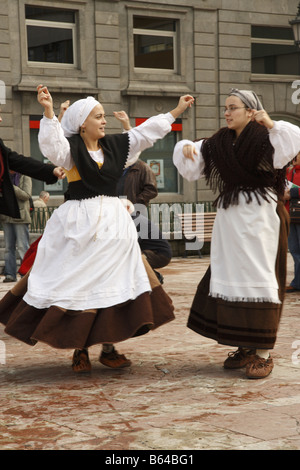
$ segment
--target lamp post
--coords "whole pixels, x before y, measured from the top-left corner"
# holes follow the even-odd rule
[[[298,5],[298,10],[296,18],[294,20],[290,20],[289,22],[292,27],[293,31],[294,38],[294,42],[297,47],[300,47],[300,1]]]

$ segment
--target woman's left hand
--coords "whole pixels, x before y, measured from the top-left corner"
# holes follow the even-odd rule
[[[180,97],[177,107],[171,111],[170,112],[176,120],[185,110],[193,105],[195,100],[194,101],[194,97],[190,95],[185,95]]]
[[[274,123],[273,121],[265,110],[261,110],[257,111],[258,110],[253,110],[253,115],[252,119],[253,121],[255,120],[260,124],[264,126],[269,129],[272,129],[274,125]]]

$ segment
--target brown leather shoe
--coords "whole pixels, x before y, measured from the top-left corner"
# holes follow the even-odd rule
[[[100,363],[101,363],[106,366],[112,368],[119,368],[130,367],[132,363],[131,362],[130,360],[125,357],[125,355],[121,354],[118,353],[114,347],[112,351],[108,353],[102,352],[99,358]]]
[[[89,359],[88,350],[84,349],[77,349],[74,351],[73,358],[72,367],[73,371],[79,373],[90,372],[91,370],[91,364]]]
[[[295,288],[294,287],[290,285],[291,286],[286,286],[285,291],[286,293],[290,293],[299,291],[299,289]]]
[[[274,365],[273,360],[271,356],[270,355],[268,359],[265,359],[256,355],[253,361],[247,364],[246,369],[246,375],[248,378],[257,379],[265,378],[272,372]]]
[[[225,369],[236,369],[245,367],[249,362],[253,360],[255,356],[256,350],[250,350],[242,348],[238,348],[237,350],[228,354],[228,358],[225,360],[223,365]]]

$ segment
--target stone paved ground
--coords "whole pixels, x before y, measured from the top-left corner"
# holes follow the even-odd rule
[[[289,294],[286,300],[277,343],[273,355],[276,365],[269,378],[262,380],[246,380],[243,371],[224,371],[222,364],[231,348],[221,346],[192,332],[185,327],[190,305],[199,280],[209,264],[209,257],[185,259],[175,258],[168,267],[161,270],[165,278],[164,287],[172,298],[176,309],[176,319],[168,325],[137,339],[132,339],[118,345],[118,350],[125,353],[133,362],[132,367],[121,370],[111,370],[98,363],[99,346],[90,349],[93,370],[90,375],[75,376],[70,367],[72,351],[58,351],[40,343],[32,348],[5,335],[0,325],[1,352],[0,377],[0,450],[122,450],[175,451],[192,450],[300,450],[300,293]],[[0,283],[0,298],[12,286]],[[288,281],[292,276],[292,261],[289,256]]]

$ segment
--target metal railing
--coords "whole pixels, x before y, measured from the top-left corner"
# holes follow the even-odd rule
[[[29,227],[29,231],[33,233],[43,233],[47,220],[49,219],[53,212],[56,208],[55,206],[49,206],[46,208],[34,208],[33,212],[31,214],[31,223]]]
[[[181,229],[179,220],[176,216],[177,214],[181,214],[189,212],[195,212],[199,211],[199,206],[205,212],[211,212],[215,210],[211,201],[203,201],[195,203],[196,202],[188,203],[189,202],[181,203],[151,203],[147,209],[148,217],[159,226],[160,230],[166,234],[176,232]],[[37,233],[43,233],[47,221],[57,207],[55,206],[49,206],[46,208],[35,208],[31,216],[30,232]]]

